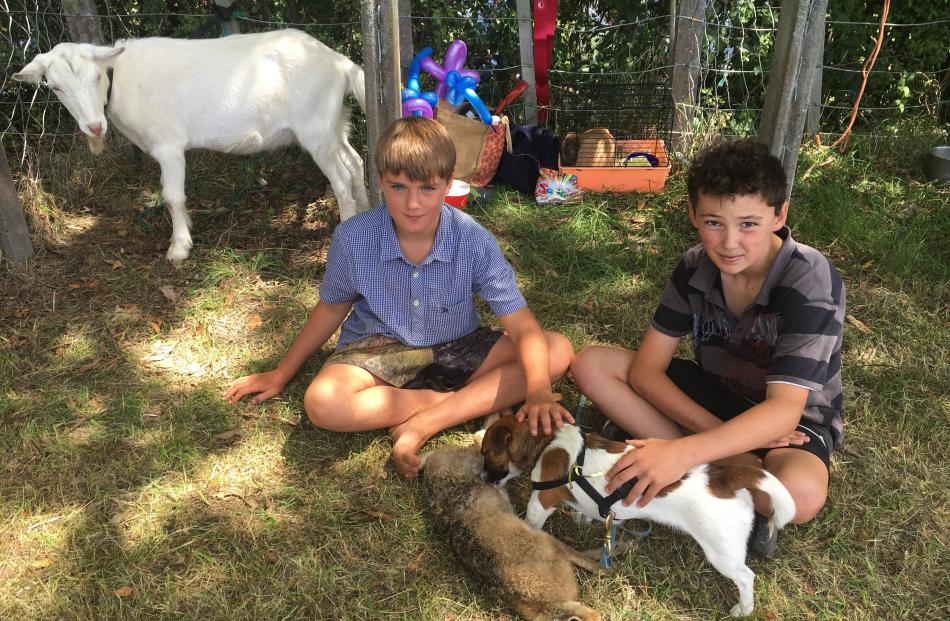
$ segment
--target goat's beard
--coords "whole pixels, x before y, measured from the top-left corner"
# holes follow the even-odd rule
[[[100,155],[104,151],[106,142],[106,136],[96,137],[85,135],[87,145],[92,153],[95,155]]]

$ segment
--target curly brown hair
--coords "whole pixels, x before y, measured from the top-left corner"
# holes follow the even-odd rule
[[[744,139],[723,142],[701,150],[687,172],[687,186],[690,203],[693,207],[697,205],[700,193],[718,197],[729,196],[760,195],[779,215],[787,196],[787,183],[781,161],[770,153],[766,145],[753,140]]]

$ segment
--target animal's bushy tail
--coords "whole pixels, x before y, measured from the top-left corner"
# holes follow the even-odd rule
[[[349,92],[355,97],[361,108],[365,113],[366,109],[364,72],[361,66],[353,62],[347,74],[347,81]]]
[[[796,511],[796,507],[793,499],[784,485],[773,475],[767,471],[762,470],[763,476],[758,483],[756,487],[770,496],[773,504],[773,511],[772,521],[776,528],[781,529],[790,522],[795,515]]]

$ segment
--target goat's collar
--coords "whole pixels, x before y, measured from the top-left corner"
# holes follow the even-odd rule
[[[597,504],[600,517],[606,519],[611,512],[612,507],[627,496],[637,482],[637,477],[632,478],[612,493],[605,497],[597,491],[584,475],[583,467],[587,449],[587,438],[585,434],[583,443],[574,462],[570,467],[566,475],[553,481],[532,481],[532,490],[541,491],[575,483]]]
[[[112,93],[113,79],[113,73],[114,71],[112,67],[108,67],[106,72],[108,81],[108,87],[106,101],[103,109],[107,109],[109,104],[111,100]]]

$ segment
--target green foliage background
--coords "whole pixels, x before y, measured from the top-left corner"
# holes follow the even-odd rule
[[[560,0],[551,84],[566,87],[605,72],[599,79],[606,82],[631,80],[668,81],[671,66],[669,0]],[[950,118],[950,106],[939,103],[950,96],[950,0],[905,0],[893,3],[887,22],[914,26],[888,28],[886,39],[863,99],[857,129],[884,125],[906,116],[925,117],[944,125]],[[715,114],[700,115],[707,132],[745,135],[754,134],[765,91],[781,0],[728,0],[708,2],[700,104]],[[469,43],[468,66],[485,71],[479,94],[492,106],[515,82],[521,73],[515,0],[411,0],[414,51],[430,45],[439,59],[449,41],[459,37]],[[71,119],[61,111],[35,105],[26,113],[22,108],[32,98],[32,89],[13,83],[8,77],[37,53],[69,39],[58,0],[30,0],[5,6],[8,35],[0,38],[0,52],[9,62],[0,99],[5,119],[0,119],[5,136],[22,134],[24,128],[37,135],[56,125],[71,131]],[[822,130],[837,133],[844,127],[861,80],[859,71],[876,38],[882,2],[835,0],[829,3],[825,64],[823,100]],[[234,7],[244,33],[288,26],[302,28],[347,56],[362,61],[359,0],[236,0]],[[106,39],[147,36],[219,36],[220,30],[207,0],[95,0]]]

